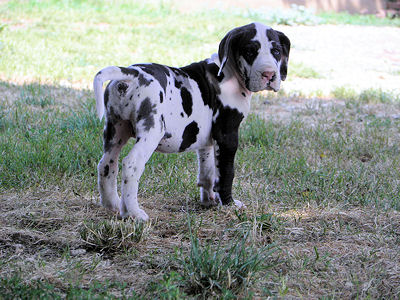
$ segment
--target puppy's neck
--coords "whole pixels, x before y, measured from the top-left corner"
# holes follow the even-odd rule
[[[252,92],[247,89],[245,85],[244,81],[242,77],[238,72],[236,67],[232,65],[232,62],[228,61],[227,62],[221,72],[222,73],[224,77],[224,81],[229,81],[233,83],[235,82],[238,87],[239,88],[235,91],[241,95],[245,95],[246,99],[252,96]],[[220,68],[221,64],[217,53],[214,53],[209,60],[214,63]]]

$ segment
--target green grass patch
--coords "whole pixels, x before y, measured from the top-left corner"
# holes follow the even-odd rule
[[[344,12],[339,13],[329,12],[323,12],[318,14],[318,17],[322,18],[326,23],[335,24],[361,25],[364,26],[396,26],[396,27],[400,26],[400,18],[384,18],[373,15],[367,14],[369,15],[352,14]]]
[[[94,280],[90,287],[85,288],[77,286],[70,286],[65,290],[60,290],[54,285],[46,281],[41,280],[37,280],[27,283],[25,281],[22,277],[18,275],[8,277],[0,278],[0,294],[1,299],[118,299],[121,297],[117,297],[109,291],[116,288],[123,291],[125,285],[121,283],[95,282]],[[124,299],[139,299],[134,292],[129,296],[124,294]]]
[[[182,13],[175,9],[176,2],[155,1],[148,3],[137,1],[115,1],[111,2],[101,1],[8,1],[0,4],[0,17],[7,24],[0,34],[2,53],[0,60],[0,74],[5,78],[11,80],[17,77],[31,78],[32,80],[52,83],[61,81],[89,83],[98,70],[108,65],[120,65],[125,66],[141,62],[156,62],[178,66],[205,59],[218,50],[218,43],[227,32],[235,26],[243,25],[252,21],[252,19],[225,13]]]
[[[314,78],[316,79],[323,78],[323,76],[317,72],[314,68],[307,66],[303,63],[295,63],[291,62],[289,68],[288,72],[289,76],[297,77],[302,78]]]
[[[347,86],[347,87],[341,86],[343,87],[337,87],[331,91],[332,96],[336,98],[341,100],[352,101],[357,102],[361,104],[373,104],[382,103],[387,104],[400,103],[400,94],[396,91],[386,91],[379,88],[379,89],[370,88],[370,89],[363,90],[359,92],[352,88]]]
[[[339,114],[336,126],[327,126],[321,123],[311,127],[296,118],[288,122],[267,121],[251,114],[240,128],[240,146],[236,160],[238,173],[234,191],[239,197],[285,203],[293,207],[309,200],[326,206],[333,201],[356,204],[400,208],[399,191],[396,179],[400,177],[399,170],[385,166],[399,161],[398,145],[392,137],[399,127],[399,120],[385,119],[369,116],[361,125],[356,118],[354,126],[361,126],[356,132],[350,126],[344,126]],[[52,98],[43,86],[32,91],[32,86],[21,87],[21,96],[11,104],[4,103],[0,120],[0,152],[2,156],[0,167],[0,180],[2,189],[43,186],[62,185],[69,180],[79,183],[81,189],[93,192],[97,191],[97,164],[102,154],[102,124],[96,116],[93,99],[88,95],[77,108],[67,108],[61,104],[41,105],[37,98],[45,97]],[[184,203],[189,199],[198,199],[198,189],[196,185],[196,173],[197,163],[195,152],[165,155],[155,152],[147,164],[140,183],[139,196],[146,197],[159,194],[165,197],[178,199]],[[364,103],[388,103],[380,93],[369,91],[356,96]],[[242,191],[241,187],[251,182],[259,184],[257,195],[248,195],[249,191]],[[122,151],[121,157],[125,156],[134,144],[133,139]],[[338,92],[337,96],[354,97],[346,94],[350,91],[345,89]],[[31,99],[28,106],[26,98]],[[262,185],[268,181],[268,186]]]

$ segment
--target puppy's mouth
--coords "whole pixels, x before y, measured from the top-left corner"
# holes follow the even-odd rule
[[[266,90],[270,90],[268,91],[273,90],[275,92],[276,92],[279,90],[271,86],[274,82],[276,79],[276,75],[275,75],[270,79],[272,80],[267,81],[266,84]]]
[[[261,78],[262,84],[267,88],[264,88],[268,91],[272,91],[276,92],[279,91],[271,86],[275,81],[276,79],[276,74],[273,75],[271,79],[269,79],[266,77],[262,76]]]

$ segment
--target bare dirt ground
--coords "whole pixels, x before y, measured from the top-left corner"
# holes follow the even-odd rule
[[[297,63],[302,63],[315,69],[324,78],[318,79],[293,79],[284,84],[284,88],[306,91],[320,90],[325,93],[333,88],[343,86],[350,86],[357,90],[361,90],[370,88],[400,91],[400,28],[390,27],[375,27],[340,25],[323,25],[321,26],[309,26],[277,27],[290,37],[293,47],[290,54],[290,60]]]

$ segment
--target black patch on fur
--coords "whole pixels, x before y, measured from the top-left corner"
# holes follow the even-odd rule
[[[151,79],[149,80],[145,78],[143,74],[139,74],[138,79],[139,85],[142,86],[149,86],[150,84],[153,80]]]
[[[191,93],[184,87],[182,87],[181,90],[182,105],[184,110],[188,117],[189,116],[193,113],[192,112],[193,102]]]
[[[117,86],[118,93],[119,93],[121,97],[124,97],[126,94],[128,87],[128,85],[124,82],[119,82]]]
[[[250,24],[233,29],[227,33],[220,43],[218,53],[219,59],[222,63],[225,57],[226,59],[225,64],[229,63],[237,70],[239,71],[237,64],[239,53],[244,54],[243,48],[249,45],[255,43],[251,40],[256,36],[257,32],[255,24]],[[258,47],[254,44],[253,46]],[[224,67],[225,65],[221,66]]]
[[[275,30],[271,29],[267,29],[266,31],[266,35],[269,40],[270,42],[271,40],[272,47],[270,50],[271,53],[277,62],[281,60],[281,53],[282,49],[277,32]]]
[[[104,172],[103,176],[106,177],[108,176],[109,172],[109,165],[106,165],[104,168]]]
[[[162,65],[156,64],[149,64],[145,65],[141,64],[142,65],[134,65],[140,67],[143,71],[151,75],[159,82],[161,86],[164,90],[164,92],[166,92],[167,80],[167,76],[169,76],[169,72],[168,68]]]
[[[245,93],[243,92],[241,93],[243,97],[246,97]]]
[[[175,78],[175,86],[178,90],[179,89],[182,87],[183,82],[179,81]]]
[[[198,85],[201,93],[201,97],[205,105],[209,106],[211,108],[215,107],[216,96],[218,93],[215,88],[215,87],[209,80],[206,75],[208,71],[210,73],[216,77],[218,72],[218,67],[214,64],[209,64],[205,61],[200,62],[191,64],[191,65],[181,68],[181,71],[185,72],[187,77],[189,77],[195,81]]]
[[[114,162],[115,161],[111,159],[110,162],[110,164],[113,164]]]
[[[239,126],[244,117],[238,110],[223,106],[218,98],[219,114],[212,126],[212,137],[217,142],[218,150],[216,153],[216,159],[217,167],[219,170],[220,177],[215,188],[219,195],[223,204],[229,204],[232,200],[232,184],[234,176],[234,159],[238,145]]]
[[[261,49],[261,44],[257,41],[248,41],[248,44],[245,44],[245,46],[241,46],[239,49],[239,55],[243,57],[249,65],[252,65],[257,57],[259,52],[260,47]]]
[[[180,114],[182,118],[184,117],[184,113],[182,111]]]
[[[122,73],[126,75],[129,75],[138,76],[139,72],[136,70],[131,68],[119,67]]]
[[[179,151],[181,152],[188,148],[194,143],[195,143],[197,139],[196,137],[199,132],[199,128],[197,123],[194,121],[188,125],[186,126],[182,135],[182,142],[180,146]]]
[[[271,53],[277,61],[281,60],[280,75],[282,80],[286,80],[287,73],[288,61],[291,43],[290,42],[286,35],[279,31],[274,30],[269,28],[266,32],[268,39],[272,41],[273,48],[271,49]]]
[[[182,70],[178,68],[170,67],[170,71],[171,69],[172,71],[175,75],[180,76],[187,77],[187,74]]]
[[[163,139],[167,139],[172,137],[172,134],[168,132],[167,131],[164,135]]]
[[[146,131],[147,131],[154,127],[154,116],[152,116],[156,113],[155,104],[152,104],[150,98],[148,97],[141,102],[138,112],[137,121],[144,120],[144,124],[143,124]]]
[[[107,86],[104,93],[104,104],[105,108],[107,108],[107,104],[109,100],[109,95],[110,93],[109,88],[111,81]]]
[[[103,133],[103,142],[104,150],[105,152],[109,152],[111,149],[113,145],[112,141],[116,133],[116,130],[114,126],[111,122],[107,122]]]
[[[163,103],[163,94],[161,90],[159,95],[160,99],[160,103]]]

